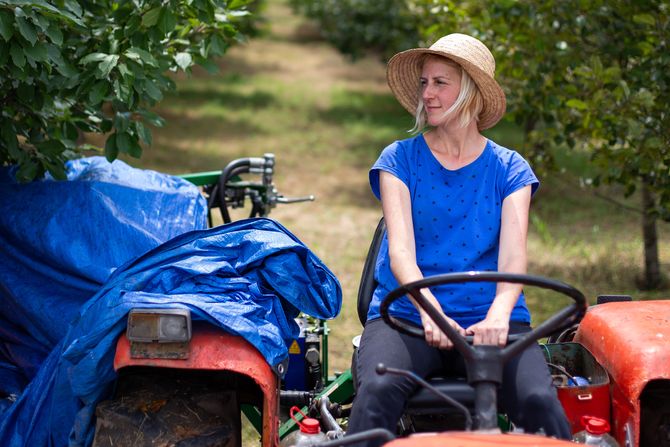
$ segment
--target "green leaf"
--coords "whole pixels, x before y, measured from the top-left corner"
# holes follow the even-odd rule
[[[140,63],[140,65],[147,64],[155,67],[158,66],[156,59],[148,52],[140,48],[136,47],[132,47],[123,54],[130,59]]]
[[[31,47],[25,47],[24,50],[26,55],[36,61],[42,62],[48,60],[47,48],[43,43],[39,43]]]
[[[148,80],[143,83],[144,91],[149,97],[155,101],[160,101],[163,97],[162,93],[158,87],[150,80]]]
[[[117,134],[115,133],[108,137],[106,141],[104,150],[106,159],[110,162],[114,161],[118,157],[119,151],[116,141],[117,139]]]
[[[100,81],[95,84],[89,92],[89,100],[92,105],[96,105],[100,103],[106,96],[108,92],[109,87],[108,82],[104,81]]]
[[[158,26],[162,33],[166,34],[174,30],[176,25],[177,21],[174,15],[169,8],[162,8],[162,10],[158,22]]]
[[[134,75],[130,71],[125,63],[121,63],[117,65],[117,68],[123,79],[127,82],[131,81],[133,79]]]
[[[588,108],[588,105],[584,102],[580,100],[574,98],[567,101],[566,104],[568,107],[581,110],[584,110]]]
[[[37,34],[33,25],[31,24],[23,17],[16,16],[15,20],[20,33],[25,39],[33,45],[37,42]]]
[[[61,31],[57,25],[53,24],[51,24],[48,28],[46,32],[46,34],[53,43],[57,45],[61,45],[63,42],[63,35]]]
[[[15,129],[11,121],[7,120],[3,120],[2,124],[0,126],[0,135],[2,139],[0,143],[0,147],[4,144],[7,148],[10,155],[14,160],[18,160],[21,155]]]
[[[112,70],[117,64],[119,59],[119,55],[107,55],[104,59],[98,66],[98,70],[100,75],[99,78],[108,78]]]
[[[9,50],[10,46],[2,42],[0,42],[0,67],[1,67],[8,63],[10,55],[9,54]]]
[[[94,52],[96,53],[91,53],[82,58],[79,62],[80,64],[85,65],[94,62],[100,62],[104,60],[106,60],[104,59],[110,55],[104,53]]]
[[[119,151],[127,153],[132,156],[137,158],[141,157],[142,149],[135,137],[125,132],[123,133],[117,133],[117,144]]]
[[[67,176],[65,166],[57,160],[47,164],[47,169],[49,173],[54,179],[59,180],[66,180]]]
[[[128,142],[128,153],[133,157],[137,158],[141,158],[142,154],[143,151],[141,146],[138,141],[137,137],[133,137],[131,136]]]
[[[116,112],[114,122],[114,126],[117,132],[121,133],[125,133],[128,129],[130,122],[130,113],[126,112]]]
[[[5,41],[9,41],[12,36],[14,32],[13,24],[14,20],[13,16],[8,12],[4,10],[0,10],[0,34]]]
[[[192,65],[192,57],[189,53],[183,52],[179,52],[181,53],[177,53],[174,59],[177,64],[182,70],[186,71],[189,66]]]
[[[153,144],[152,143],[152,135],[150,129],[144,125],[144,124],[139,121],[136,121],[135,124],[136,130],[139,137],[143,142],[149,145]]]
[[[204,59],[198,64],[200,65],[210,74],[215,74],[219,73],[219,67],[216,63],[209,59]]]
[[[38,165],[34,160],[30,159],[26,159],[20,164],[16,176],[19,181],[24,182],[30,181],[34,179],[37,175],[38,171]]]
[[[125,26],[124,33],[124,37],[129,37],[135,33],[139,28],[141,24],[141,20],[137,15],[133,15],[128,21]]]
[[[21,83],[18,87],[16,91],[19,98],[23,103],[29,105],[33,101],[35,92],[33,86],[23,83]]]
[[[23,49],[20,44],[16,42],[12,42],[10,50],[10,54],[13,62],[16,67],[23,68],[26,62],[24,54]]]
[[[76,0],[65,0],[64,4],[67,10],[69,11],[78,17],[81,17],[83,12],[80,5],[79,4]]]
[[[133,107],[134,104],[131,85],[118,79],[115,79],[113,85],[114,93],[119,100],[125,103],[126,107]]]
[[[51,139],[34,145],[41,151],[41,153],[50,157],[55,157],[61,154],[65,150],[65,146],[58,140]]]
[[[233,0],[229,2],[228,7],[229,9],[233,10],[245,6],[249,3],[249,0]]]
[[[210,53],[218,56],[223,55],[229,45],[217,34],[211,36],[210,41]]]
[[[633,22],[638,24],[643,25],[655,26],[656,22],[655,17],[650,14],[638,14],[633,16]]]
[[[162,127],[164,124],[164,120],[160,116],[153,112],[146,110],[139,110],[138,112],[140,116],[141,116],[147,121],[151,124],[157,127]]]
[[[76,125],[72,122],[67,121],[63,123],[62,128],[63,135],[68,139],[71,140],[75,140],[79,137],[79,133]]]
[[[146,12],[142,17],[142,25],[147,28],[152,27],[157,23],[161,13],[162,7],[156,7]]]

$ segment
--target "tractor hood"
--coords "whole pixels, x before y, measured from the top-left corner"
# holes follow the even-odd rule
[[[670,340],[670,300],[668,301],[647,301],[617,302],[598,305],[589,308],[576,333],[575,340],[585,346],[604,367],[629,398],[637,400],[648,381],[656,379],[670,379],[670,351],[668,347]]]

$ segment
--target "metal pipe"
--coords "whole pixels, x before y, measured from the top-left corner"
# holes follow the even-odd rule
[[[494,429],[498,427],[497,418],[497,385],[492,382],[483,381],[475,384],[475,412],[477,419],[477,429]]]
[[[332,415],[329,410],[330,402],[328,396],[324,396],[319,399],[319,408],[322,419],[322,421],[328,432],[334,432],[335,437],[340,438],[344,436],[344,432]]]

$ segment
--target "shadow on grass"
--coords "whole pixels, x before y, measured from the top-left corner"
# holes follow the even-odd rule
[[[157,112],[166,119],[166,124],[160,131],[160,138],[170,141],[177,140],[177,141],[192,138],[202,141],[219,140],[226,138],[244,137],[250,134],[260,134],[264,131],[251,121],[237,118],[231,119],[225,117],[213,116],[193,116],[187,111],[182,112],[173,110],[166,110],[164,109]]]
[[[340,128],[347,134],[342,136],[348,143],[348,152],[353,158],[353,164],[360,167],[369,167],[376,159],[383,148],[396,139],[405,138],[411,136],[405,132],[411,124],[412,118],[397,102],[390,94],[362,93],[358,91],[348,90],[337,94],[333,99],[333,105],[327,109],[317,112],[316,119]]]
[[[319,114],[319,118],[335,124],[344,125],[361,122],[374,126],[393,127],[399,129],[406,127],[409,121],[407,113],[391,94],[368,93],[352,90],[347,90],[335,96],[332,106]]]
[[[183,85],[175,92],[166,97],[172,104],[188,103],[189,105],[198,106],[205,104],[210,104],[216,106],[220,106],[224,110],[233,108],[238,109],[256,109],[268,107],[277,103],[277,98],[270,93],[262,91],[255,90],[247,94],[214,88],[204,88],[200,87],[196,88],[187,85]]]

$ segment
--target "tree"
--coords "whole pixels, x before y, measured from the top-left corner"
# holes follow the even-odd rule
[[[512,112],[518,122],[523,124],[537,155],[541,147],[555,147],[562,144],[590,152],[596,175],[589,182],[596,186],[602,183],[617,183],[625,186],[625,195],[630,196],[638,187],[641,191],[642,229],[644,244],[645,271],[641,286],[649,289],[662,287],[664,279],[660,269],[656,223],[657,217],[670,220],[670,124],[667,110],[670,82],[670,4],[664,1],[620,2],[567,0],[552,2],[497,2],[486,19],[489,25],[491,42],[497,42],[506,53],[500,58],[505,61],[500,73],[511,84]]]
[[[152,137],[148,124],[160,126],[164,120],[150,110],[174,84],[167,73],[179,70],[189,72],[195,63],[211,71],[217,69],[210,59],[223,54],[229,46],[242,39],[240,29],[250,24],[247,6],[252,0],[167,0],[0,0],[0,165],[18,164],[17,179],[27,181],[40,177],[47,171],[59,180],[65,177],[64,161],[77,156],[83,148],[76,143],[81,132],[107,133],[104,152],[108,160],[114,160],[121,151],[137,158],[143,153],[141,143],[151,144]]]
[[[670,3],[662,0],[638,2],[566,0],[537,2],[533,0],[497,0],[489,2],[438,0],[395,0],[394,4],[405,15],[410,14],[419,32],[419,38],[414,44],[398,48],[395,40],[384,37],[390,25],[381,14],[367,26],[376,28],[379,39],[373,46],[383,45],[383,54],[389,54],[413,46],[430,44],[443,35],[452,32],[464,32],[478,37],[490,47],[498,62],[497,74],[506,90],[508,101],[508,115],[523,129],[525,136],[524,152],[538,169],[555,168],[554,148],[580,149],[589,153],[596,172],[587,182],[595,186],[605,182],[624,185],[627,197],[641,188],[645,261],[644,288],[656,288],[662,285],[656,230],[656,218],[670,219],[670,115],[667,110],[670,93]],[[365,42],[356,27],[341,27],[349,42]],[[324,0],[301,0],[308,3],[324,3]],[[329,17],[330,22],[338,22],[338,17]]]

